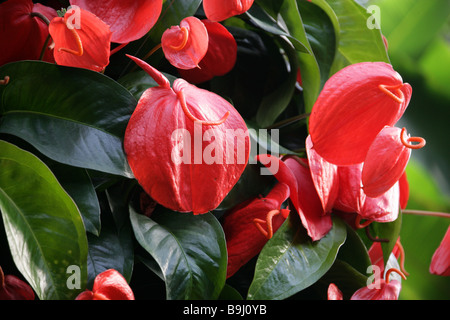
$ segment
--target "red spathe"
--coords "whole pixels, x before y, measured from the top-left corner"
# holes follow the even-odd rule
[[[172,89],[162,74],[144,62],[134,57],[130,57],[148,72],[161,86],[148,89],[143,93],[135,110],[131,117],[125,133],[124,146],[130,166],[137,180],[144,189],[155,201],[172,210],[183,212],[205,213],[216,208],[222,201],[239,179],[248,161],[250,150],[250,142],[247,127],[241,116],[226,100],[211,92],[196,87],[181,79],[175,80]],[[213,121],[223,118],[228,113],[226,120],[212,125],[193,121],[192,117],[204,121]]]
[[[313,107],[309,122],[311,138],[314,150],[326,160],[337,165],[353,165],[363,162],[370,146],[377,135],[386,126],[393,126],[403,114],[409,102],[412,92],[411,86],[403,82],[401,77],[389,64],[381,62],[362,62],[345,67],[331,77],[326,83]]]

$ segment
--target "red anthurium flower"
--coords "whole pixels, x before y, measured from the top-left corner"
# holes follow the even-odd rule
[[[449,226],[444,237],[439,246],[433,254],[429,270],[430,273],[443,276],[450,276],[450,226]]]
[[[312,146],[311,136],[308,136],[306,140],[306,147],[309,166],[311,171],[311,175],[325,213],[331,212],[339,193],[338,167],[326,161],[326,160],[316,153]]]
[[[43,51],[43,61],[54,62],[52,51],[48,49],[48,44],[46,47],[46,41],[49,34],[48,29],[48,21],[57,16],[55,9],[38,4],[34,4],[31,0],[10,0],[0,4],[0,41],[3,45],[0,54],[0,65],[10,62],[22,60],[39,60]]]
[[[109,63],[111,34],[108,25],[93,14],[83,9],[76,8],[70,9],[65,13],[64,17],[56,17],[50,22],[49,30],[55,44],[54,51],[54,57],[57,64],[62,65],[90,69],[96,71],[102,71]]]
[[[203,59],[199,62],[198,67],[186,70],[180,68],[179,72],[184,79],[191,83],[200,83],[211,79],[216,76],[226,75],[234,66],[237,56],[237,44],[232,34],[221,24],[217,22],[214,22],[207,20],[201,20],[207,29],[209,41],[208,44],[208,49]]]
[[[400,201],[400,192],[399,183],[395,183],[390,189],[383,194],[375,198],[369,197],[365,197],[364,203],[359,213],[361,218],[373,221],[382,222],[388,222],[396,220],[398,216]]]
[[[78,295],[75,300],[135,300],[134,294],[132,290],[129,286],[125,278],[116,270],[112,269],[109,269],[97,275],[94,281],[92,292],[91,290],[86,290]]]
[[[227,277],[230,277],[244,265],[259,253],[265,244],[282,224],[289,213],[289,210],[280,208],[282,204],[289,196],[289,187],[283,183],[277,183],[266,197],[255,198],[240,205],[233,209],[230,213],[226,215],[223,222],[223,226],[227,244],[228,260]]]
[[[282,160],[276,157],[269,155],[260,155],[256,157],[261,163],[267,166],[273,161],[279,162],[275,167],[276,171],[272,173],[278,181],[287,184],[290,190],[290,199],[293,206],[299,214],[302,223],[311,239],[315,241],[320,239],[327,234],[332,227],[332,222],[330,214],[325,212],[322,206],[322,202],[317,192],[311,175],[311,171],[308,165],[308,160],[295,157],[286,157]]]
[[[351,300],[398,300],[399,295],[401,290],[401,283],[396,280],[389,280],[389,277],[392,272],[396,272],[400,274],[404,280],[406,278],[401,272],[396,269],[390,269],[386,272],[385,279],[380,279],[376,285],[364,287],[358,290],[352,295]]]
[[[298,211],[303,225],[306,229],[309,235],[313,241],[319,240],[327,234],[332,227],[332,222],[330,214],[324,211],[320,197],[317,192],[313,180],[311,171],[307,164],[308,164],[308,159],[293,158],[288,157],[284,161],[291,170],[297,180],[298,190]]]
[[[203,0],[203,8],[206,15],[209,20],[214,21],[222,21],[227,19],[233,16],[242,14],[249,10],[255,0],[230,0],[226,1],[220,0]]]
[[[13,275],[4,275],[2,268],[0,266],[0,300],[34,300],[35,296],[34,292],[28,284],[21,280],[17,277]]]
[[[393,70],[391,65],[381,62],[362,62],[345,67],[333,75],[326,83],[314,105],[310,118],[310,132],[314,150],[329,162],[339,165],[352,165],[363,162],[373,141],[381,130],[386,126],[392,126],[397,122],[404,112],[410,100],[412,90],[410,85],[403,82],[401,76]]]
[[[208,33],[204,24],[197,17],[187,17],[181,21],[179,26],[173,26],[165,31],[162,36],[161,41],[162,49],[167,60],[175,67],[181,69],[191,69],[197,67],[199,63],[205,55],[208,49]]]
[[[205,213],[216,208],[222,201],[239,179],[247,163],[250,151],[250,141],[247,127],[243,119],[230,103],[214,93],[198,88],[182,79],[175,79],[172,89],[168,80],[158,71],[140,59],[129,56],[157,82],[160,86],[151,88],[143,93],[134,112],[131,117],[125,133],[124,146],[130,166],[137,180],[153,200],[170,209],[183,212]]]
[[[343,295],[341,291],[334,283],[330,283],[327,292],[327,296],[328,300],[343,300]]]
[[[362,169],[362,164],[358,164],[350,166],[338,166],[338,173],[339,189],[338,196],[335,202],[334,207],[336,209],[345,212],[360,212],[364,204],[366,196],[362,189],[361,175]]]
[[[117,43],[126,43],[142,38],[152,28],[157,21],[161,13],[163,0],[78,0],[70,0],[71,5],[76,5],[83,9],[91,12],[108,24],[112,32],[112,36],[111,41]]]
[[[400,179],[404,172],[411,154],[411,149],[417,149],[425,146],[425,140],[417,137],[412,138],[406,136],[405,128],[401,129],[396,127],[385,127],[379,133],[371,145],[367,153],[362,173],[362,181],[365,194],[370,197],[377,197],[384,193],[388,190]],[[413,140],[420,143],[412,145]]]

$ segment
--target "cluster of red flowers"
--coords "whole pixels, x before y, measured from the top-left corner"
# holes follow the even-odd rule
[[[2,26],[0,30],[0,40],[8,45],[0,58],[0,66],[9,62],[28,59],[55,62],[60,65],[90,69],[96,71],[102,71],[109,63],[110,55],[132,41],[142,38],[154,26],[161,14],[163,0],[141,1],[98,1],[70,0],[70,8],[59,11],[41,4],[35,4],[30,0],[18,0],[4,2],[0,7]],[[249,9],[253,1],[243,1],[227,2],[210,0],[204,2],[204,10],[208,19],[200,20],[195,17],[186,17],[180,24],[165,31],[161,40],[161,46],[168,61],[181,70],[184,78],[193,83],[205,81],[215,76],[224,74],[231,70],[236,60],[237,45],[232,35],[218,22],[234,15],[243,13]],[[111,51],[111,43],[119,45]]]

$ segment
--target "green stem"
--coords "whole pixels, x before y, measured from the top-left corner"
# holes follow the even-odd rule
[[[419,210],[402,210],[402,213],[405,214],[415,215],[430,216],[441,217],[446,218],[450,218],[450,213],[438,212],[429,211]]]
[[[266,128],[267,129],[279,128],[285,126],[286,126],[295,122],[305,119],[310,116],[310,113],[304,113],[306,114],[302,114],[289,118],[276,123]]]
[[[49,42],[51,38],[50,34],[49,34],[46,39],[44,43],[43,47],[40,54],[39,60],[42,61]]]

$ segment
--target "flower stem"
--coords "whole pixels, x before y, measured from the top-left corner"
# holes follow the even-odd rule
[[[305,119],[310,116],[310,113],[304,113],[281,121],[276,123],[272,125],[267,127],[266,129],[270,129],[283,127],[298,121]]]
[[[47,49],[48,44],[51,38],[50,34],[49,34],[46,39],[43,46],[40,54],[39,61],[42,61],[44,56]]]
[[[46,16],[39,12],[31,12],[30,15],[32,17],[37,17],[43,21],[43,22],[47,24],[47,27],[50,23],[50,21]]]
[[[450,213],[438,212],[429,211],[421,210],[402,210],[402,213],[405,214],[415,215],[430,216],[441,217],[446,218],[450,218]]]

